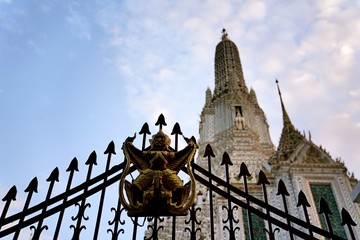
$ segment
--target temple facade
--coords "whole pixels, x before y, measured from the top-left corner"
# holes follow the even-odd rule
[[[300,191],[304,192],[310,205],[315,207],[309,208],[309,216],[311,223],[325,229],[326,224],[319,214],[319,200],[325,196],[332,212],[331,221],[337,226],[332,231],[343,238],[349,238],[348,230],[341,225],[341,216],[340,211],[344,206],[353,217],[356,223],[360,223],[360,210],[359,206],[353,202],[350,194],[357,181],[353,176],[349,176],[347,169],[341,159],[333,159],[329,153],[322,147],[312,142],[310,133],[307,137],[293,125],[287,113],[279,89],[280,104],[283,117],[283,127],[278,146],[275,147],[270,137],[269,128],[266,117],[257,100],[255,90],[247,86],[244,77],[238,49],[234,42],[230,40],[224,29],[221,41],[217,45],[215,51],[215,86],[213,90],[207,89],[205,93],[205,103],[200,116],[198,145],[199,151],[196,163],[206,169],[208,168],[207,159],[202,156],[206,145],[211,145],[215,155],[212,165],[212,173],[225,180],[223,166],[220,165],[222,156],[225,150],[229,155],[233,164],[230,169],[230,180],[231,184],[243,189],[242,182],[238,176],[241,163],[245,162],[251,175],[248,179],[248,187],[252,195],[262,199],[263,197],[261,187],[257,185],[259,170],[264,171],[271,184],[267,191],[269,203],[278,208],[283,209],[281,198],[277,197],[277,185],[281,178],[289,192],[289,213],[296,217],[304,219],[303,212],[296,206],[298,202],[297,197]],[[220,196],[214,194],[213,199],[215,222],[215,239],[229,239],[228,233],[222,220],[227,218],[227,211],[221,207],[226,204],[226,200]],[[209,189],[198,183],[196,205],[202,209],[197,214],[197,219],[201,222],[202,228],[210,227],[209,208]],[[234,217],[239,220],[240,230],[235,232],[236,239],[247,239],[248,233],[246,225],[247,219],[245,211],[239,207],[234,213]],[[184,221],[190,217],[177,217],[177,224],[176,239],[189,239],[189,232],[184,231],[186,225]],[[267,226],[262,220],[254,217],[252,221],[257,229],[256,239],[268,239],[264,230]],[[165,218],[164,229],[159,232],[159,239],[171,239],[172,217]],[[210,231],[202,231],[197,234],[198,239],[210,239]],[[276,239],[288,239],[288,232],[280,231],[276,234]],[[355,227],[356,239],[360,239],[360,224]]]

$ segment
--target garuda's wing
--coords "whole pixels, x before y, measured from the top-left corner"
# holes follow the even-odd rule
[[[126,160],[129,161],[135,165],[138,170],[143,170],[148,169],[150,168],[150,164],[146,159],[144,156],[144,153],[139,149],[135,147],[132,143],[132,141],[128,141],[128,138],[123,144],[123,150]]]
[[[192,161],[196,152],[197,146],[195,142],[191,139],[188,141],[188,145],[185,148],[180,151],[175,153],[175,157],[168,162],[168,168],[177,172],[179,172],[182,167],[188,162]]]

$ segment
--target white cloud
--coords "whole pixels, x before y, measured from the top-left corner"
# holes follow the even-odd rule
[[[247,85],[254,86],[259,101],[268,117],[278,119],[278,123],[271,120],[270,129],[276,129],[273,138],[276,145],[281,125],[281,115],[274,80],[279,78],[284,94],[284,100],[290,116],[300,129],[312,129],[322,124],[316,121],[323,121],[324,116],[332,116],[334,112],[343,113],[357,109],[355,98],[358,94],[359,84],[356,80],[359,72],[356,68],[360,50],[359,33],[353,29],[360,25],[359,7],[348,6],[346,1],[333,1],[328,3],[299,1],[295,2],[244,1],[240,3],[229,1],[208,1],[190,5],[180,1],[170,4],[165,1],[156,1],[157,7],[153,8],[151,3],[141,4],[129,1],[100,10],[98,18],[102,26],[110,35],[109,44],[115,47],[120,61],[116,61],[120,72],[126,77],[127,97],[129,104],[129,111],[135,116],[144,118],[146,114],[157,115],[161,111],[171,114],[171,118],[182,119],[181,113],[197,115],[201,111],[206,87],[213,84],[213,62],[215,46],[220,40],[222,27],[227,28],[230,39],[236,43],[239,49]],[[349,115],[351,126],[356,126],[359,116],[358,112]],[[341,97],[343,94],[353,97],[353,102]],[[317,132],[320,138],[328,139],[324,134]],[[177,109],[187,109],[181,112]],[[198,123],[194,121],[188,125]]]

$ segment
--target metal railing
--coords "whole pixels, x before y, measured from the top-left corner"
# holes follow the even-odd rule
[[[107,224],[106,231],[109,240],[121,239],[125,231],[131,231],[134,240],[138,235],[139,218],[123,219],[121,215],[124,210],[119,200],[106,211],[113,212],[114,216],[112,220],[102,219],[106,192],[109,186],[117,185],[125,165],[124,163],[110,167],[111,158],[115,153],[115,144],[111,142],[104,153],[107,157],[105,170],[97,176],[92,176],[94,166],[97,164],[97,155],[95,151],[91,153],[86,163],[87,167],[86,180],[73,187],[74,174],[78,171],[78,160],[74,158],[67,169],[68,175],[66,186],[62,193],[53,196],[53,190],[59,178],[59,169],[55,168],[47,179],[48,187],[44,200],[37,204],[32,204],[32,199],[38,188],[38,179],[34,178],[25,190],[27,196],[21,211],[13,214],[8,213],[17,196],[17,189],[14,185],[3,198],[4,206],[1,212],[0,221],[0,238],[6,237],[15,239],[19,238],[21,231],[31,228],[32,234],[31,239],[40,239],[45,230],[52,239],[61,238],[61,229],[65,227],[64,222],[73,222],[67,229],[72,229],[72,239],[99,239],[99,232],[105,228],[100,225]],[[325,216],[327,229],[322,229],[310,223],[308,212],[309,205],[305,195],[302,191],[299,192],[297,205],[303,212],[306,219],[300,219],[289,214],[286,198],[289,194],[282,179],[278,183],[278,197],[283,201],[283,210],[269,204],[267,190],[269,182],[264,172],[260,170],[258,184],[262,189],[263,199],[256,198],[248,191],[247,177],[251,175],[243,162],[238,176],[243,182],[243,190],[230,184],[229,168],[232,164],[229,155],[225,152],[221,163],[224,167],[226,179],[224,180],[211,173],[211,165],[214,155],[209,144],[205,150],[204,157],[208,158],[208,169],[204,169],[197,164],[192,162],[193,171],[196,181],[209,189],[209,199],[213,199],[213,194],[215,193],[226,199],[227,204],[221,207],[228,213],[223,222],[231,240],[235,239],[235,233],[240,230],[239,219],[235,219],[234,213],[239,207],[245,210],[247,217],[247,226],[250,240],[255,239],[253,231],[254,227],[251,216],[255,214],[263,220],[266,226],[263,230],[267,232],[269,240],[276,240],[276,232],[284,231],[288,233],[288,239],[292,240],[296,237],[304,239],[319,239],[313,236],[322,236],[328,239],[345,239],[334,234],[332,228],[333,223],[328,219],[331,213],[323,197],[320,202],[320,214]],[[193,240],[199,238],[198,234],[201,227],[201,221],[197,220],[197,213],[202,209],[194,204],[189,210],[188,218],[185,222],[186,226],[183,231],[189,232],[189,238]],[[173,217],[173,222],[171,226],[163,225],[163,218],[159,216],[146,218],[152,225],[147,226],[152,232],[150,239],[158,239],[158,233],[165,227],[172,227],[172,239],[176,239],[176,217]],[[346,209],[341,210],[342,225],[347,227],[350,239],[355,240],[354,227],[356,224]],[[210,201],[209,213],[211,237],[215,239],[214,228],[214,202]],[[97,210],[91,212],[96,216],[88,216],[87,211],[91,205],[88,199],[96,195]],[[178,135],[182,133],[177,122],[172,133],[176,138],[175,149],[178,150]],[[139,134],[143,134],[143,142],[145,143],[146,135],[150,133],[146,122]],[[82,230],[87,229],[86,225],[92,227],[86,230],[91,233],[92,237],[82,237]],[[56,219],[51,226],[44,224],[51,217]],[[68,219],[66,213],[69,209],[75,214]],[[124,228],[125,220],[129,222],[131,227]],[[136,169],[132,167],[129,173],[133,173]],[[203,229],[203,233],[209,231],[209,229]]]

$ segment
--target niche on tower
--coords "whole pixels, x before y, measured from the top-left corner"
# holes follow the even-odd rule
[[[235,126],[237,130],[245,130],[246,126],[245,123],[245,119],[243,115],[242,107],[240,105],[236,105],[235,108]]]

